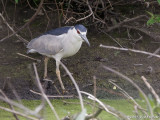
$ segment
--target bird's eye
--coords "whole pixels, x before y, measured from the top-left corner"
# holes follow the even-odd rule
[[[77,33],[80,34],[80,32],[81,31],[77,30]]]

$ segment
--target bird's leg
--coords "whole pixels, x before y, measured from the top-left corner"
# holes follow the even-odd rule
[[[44,79],[47,78],[47,67],[49,58],[47,57],[45,57],[44,62]]]
[[[59,67],[59,61],[56,61],[56,73],[61,86],[61,87],[63,91],[64,93],[65,91],[65,90],[61,77]]]

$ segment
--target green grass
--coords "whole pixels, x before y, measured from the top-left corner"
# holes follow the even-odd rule
[[[79,112],[80,110],[79,100],[77,99],[65,99],[64,101],[68,102],[67,103],[66,105],[63,101],[64,100],[51,100],[51,101],[57,112],[60,118],[65,118],[63,117],[69,115],[71,116]],[[116,109],[124,113],[128,116],[134,116],[133,110],[134,110],[133,106],[130,104],[125,100],[105,100],[103,99],[102,101],[107,104],[114,107]],[[40,100],[22,100],[24,105],[33,110],[40,104]],[[14,117],[13,119],[12,114],[3,110],[0,110],[0,120],[14,120]],[[113,115],[106,113],[108,112],[103,111],[99,116],[100,119],[103,120],[118,120]],[[48,105],[47,105],[45,113],[46,120],[56,120],[56,119],[54,115],[50,109]],[[93,109],[93,106],[88,104],[85,104],[85,106],[87,109],[87,113],[92,113]],[[3,106],[7,107],[8,105],[2,102],[0,102],[0,105]],[[138,102],[144,106],[144,103],[143,103],[138,100]],[[21,120],[26,120],[25,118],[21,117],[20,116]],[[89,101],[90,103],[92,102],[90,101]]]

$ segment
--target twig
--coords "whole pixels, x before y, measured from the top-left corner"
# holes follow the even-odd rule
[[[142,111],[145,115],[147,115],[146,111],[133,99],[134,98],[130,96],[126,91],[116,84],[114,82],[110,81],[109,82],[115,86],[119,89],[120,89],[123,94],[132,101],[133,101],[134,105],[137,106],[138,109]]]
[[[148,106],[151,116],[151,120],[153,120],[154,116],[153,118],[153,111],[148,99],[146,95],[137,84],[132,81],[131,79],[117,71],[114,70],[106,66],[102,66],[103,68],[107,70],[116,74],[129,82],[143,95]]]
[[[87,115],[85,118],[85,120],[90,120],[91,118],[95,118],[101,113],[103,109],[99,108],[98,109],[95,113],[94,113],[90,115]]]
[[[23,105],[21,99],[18,95],[18,94],[15,89],[13,85],[11,84],[10,79],[11,78],[8,78],[8,82],[7,83],[13,93],[16,98],[17,101],[22,105]]]
[[[0,100],[1,100],[12,105],[17,107],[23,110],[24,110],[25,113],[28,114],[32,115],[38,118],[41,118],[41,116],[33,111],[29,109],[21,104],[19,104],[9,99],[7,101],[4,97],[0,96]]]
[[[38,14],[41,9],[41,8],[43,4],[44,0],[41,0],[40,4],[39,4],[38,8],[34,14],[29,20],[27,23],[26,23],[20,28],[15,32],[14,31],[11,35],[7,36],[0,40],[1,42],[11,37],[19,32],[31,23],[35,18]]]
[[[127,51],[131,51],[132,52],[144,54],[153,56],[159,58],[160,58],[160,55],[154,54],[149,52],[138,50],[130,49],[126,48],[122,48],[111,46],[107,46],[100,44],[100,47],[111,49],[120,50]]]
[[[73,98],[73,95],[66,95],[62,96],[58,95],[60,96],[47,95],[45,95],[49,98]],[[35,94],[40,95],[42,96],[42,94],[33,90],[31,90],[29,91]]]
[[[115,42],[122,48],[124,47],[118,42],[118,41],[108,34],[100,29],[100,31],[104,33],[104,34],[108,36]]]
[[[49,105],[57,120],[61,120],[60,119],[58,115],[50,101],[46,95],[44,91],[40,82],[40,81],[37,70],[35,63],[33,63],[33,65],[35,73],[38,86],[42,95]]]
[[[59,10],[57,3],[57,1],[55,0],[55,2],[58,14],[58,19],[59,27],[61,27],[60,15]]]
[[[159,48],[154,51],[156,52],[153,52],[153,54],[157,54],[160,50],[160,46]],[[146,58],[151,58],[153,56],[151,55]]]
[[[102,106],[105,111],[117,117],[119,116],[109,111],[108,109],[102,102],[92,95],[86,92],[82,91],[79,91],[82,93],[89,96],[88,97],[88,98],[97,102]]]
[[[0,12],[0,16],[4,22],[13,33],[15,33],[14,29],[10,26],[1,13]],[[28,41],[20,36],[21,35],[15,34],[18,39],[27,44],[28,42]],[[0,40],[1,43],[3,40]]]
[[[72,75],[67,68],[61,61],[60,63],[67,73],[72,81],[77,91],[79,98],[81,106],[81,110],[83,111],[84,109],[84,105],[81,93],[80,92],[79,88],[75,80]]]
[[[153,88],[147,81],[147,79],[143,76],[141,76],[141,78],[144,82],[148,88],[154,96],[157,102],[157,105],[160,105],[160,98],[159,97]]]
[[[21,113],[17,111],[13,110],[0,106],[0,109],[13,113],[24,117],[28,119],[34,120],[38,120],[40,119],[36,118],[26,115],[28,114]]]
[[[139,15],[141,16],[137,16],[135,17],[130,19],[126,19],[119,23],[114,26],[110,27],[106,30],[106,32],[110,32],[110,31],[119,27],[126,23],[133,21],[134,21],[141,18],[146,17],[146,15]]]
[[[42,61],[41,60],[33,58],[23,54],[19,53],[16,53],[19,55],[30,59],[38,62],[38,63]]]
[[[158,36],[157,37],[156,33],[148,31],[145,29],[140,28],[133,26],[126,25],[122,25],[121,27],[128,28],[132,29],[137,30],[147,35],[153,39],[155,40],[159,40],[160,39],[160,35]]]
[[[7,101],[8,99],[8,98],[2,90],[0,90],[0,92],[6,99]],[[14,116],[16,120],[19,120],[18,116],[14,113],[13,112],[13,116]],[[8,103],[10,108],[11,108],[11,110],[15,111],[13,106],[12,105]]]

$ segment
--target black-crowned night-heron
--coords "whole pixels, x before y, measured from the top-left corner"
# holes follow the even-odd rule
[[[65,88],[61,79],[59,67],[60,61],[62,58],[66,58],[67,57],[72,56],[78,52],[82,44],[82,42],[86,42],[90,47],[90,44],[86,36],[87,32],[87,30],[83,25],[79,24],[80,25],[62,27],[60,28],[54,29],[50,31],[49,31],[42,35],[32,40],[31,40],[27,46],[28,50],[28,53],[35,53],[37,52],[45,56],[44,65],[44,80],[47,76],[47,65],[49,58],[54,58],[56,61],[56,73],[62,89],[65,91]]]

